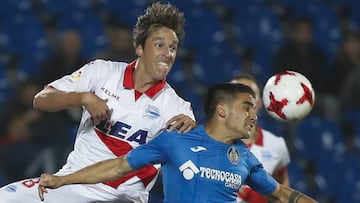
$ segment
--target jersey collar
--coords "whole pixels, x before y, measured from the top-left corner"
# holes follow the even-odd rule
[[[263,133],[261,127],[258,126],[257,125],[256,130],[258,134],[257,140],[256,140],[255,144],[261,146],[263,146]]]
[[[134,86],[133,73],[136,67],[136,62],[137,62],[136,60],[132,62],[126,67],[124,75],[123,86],[128,89],[134,89]],[[152,87],[145,91],[144,93],[151,98],[153,98],[165,87],[166,81],[165,79],[160,81]]]

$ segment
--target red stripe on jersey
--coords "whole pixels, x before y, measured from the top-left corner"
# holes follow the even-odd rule
[[[136,176],[143,182],[145,188],[154,178],[155,178],[157,173],[157,169],[153,166],[149,165],[128,173],[121,178],[120,178],[116,180],[104,182],[104,184],[108,185],[113,188],[117,189],[119,185],[123,183],[133,177]],[[123,141],[106,135],[100,131],[96,129],[94,129],[96,133],[98,136],[107,147],[111,150],[114,155],[119,156],[127,154],[129,151],[133,149],[133,147],[129,144],[128,143]]]
[[[258,134],[257,140],[256,140],[255,144],[259,146],[263,146],[263,133],[261,127],[257,126],[256,129],[256,130]]]
[[[268,201],[267,199],[255,191],[253,190],[249,187],[244,187],[240,190],[242,191],[238,193],[238,195],[240,198],[248,203],[267,203]]]

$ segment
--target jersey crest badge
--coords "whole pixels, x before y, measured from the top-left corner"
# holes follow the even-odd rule
[[[75,80],[76,80],[81,77],[81,76],[83,72],[84,71],[80,70],[76,72],[71,75],[71,77]]]
[[[65,79],[68,83],[72,83],[76,81],[76,80],[80,78],[83,73],[83,70],[81,69],[75,72],[70,75],[68,75],[64,77]]]
[[[227,154],[227,156],[229,160],[232,164],[238,164],[240,160],[240,154],[238,150],[237,151],[236,147],[232,146],[228,149]]]
[[[10,192],[16,192],[17,190],[17,186],[15,185],[10,185],[6,187],[5,186],[5,191]]]
[[[154,119],[160,117],[160,111],[158,107],[150,105],[147,105],[149,106],[145,109],[145,113],[144,117],[148,117]]]

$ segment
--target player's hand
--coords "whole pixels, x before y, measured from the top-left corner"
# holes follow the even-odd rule
[[[170,131],[177,129],[179,133],[184,133],[188,132],[192,129],[197,126],[197,123],[190,117],[186,115],[182,114],[175,116],[169,120],[166,124],[166,129]]]
[[[109,100],[105,99],[105,100],[100,98],[96,95],[92,93],[85,93],[83,97],[82,102],[86,109],[90,114],[94,125],[97,125],[102,121],[110,119],[111,115],[111,112],[108,106],[107,105],[107,101]]]
[[[61,185],[61,180],[59,176],[57,176],[50,174],[42,174],[40,178],[40,180],[38,188],[38,193],[41,200],[42,202],[44,199],[44,193],[47,193],[47,189],[45,188],[49,188],[54,189],[59,187],[63,185]]]

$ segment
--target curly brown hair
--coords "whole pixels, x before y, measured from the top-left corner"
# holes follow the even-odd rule
[[[173,30],[176,34],[180,42],[182,40],[185,34],[184,27],[185,21],[184,17],[184,13],[180,11],[175,7],[169,3],[163,4],[156,2],[146,9],[145,14],[138,17],[136,25],[133,31],[134,46],[137,47],[141,44],[144,48],[145,41],[151,33],[159,28],[164,26]]]

